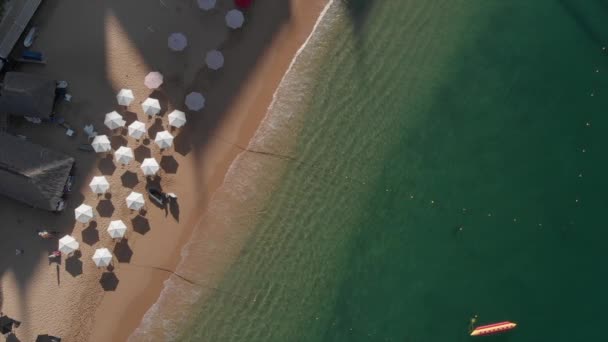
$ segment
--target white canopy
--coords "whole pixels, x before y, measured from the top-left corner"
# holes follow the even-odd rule
[[[110,151],[111,149],[111,144],[107,136],[105,135],[97,135],[93,140],[91,144],[93,148],[97,153],[101,153]]]
[[[81,204],[79,207],[75,208],[75,219],[80,222],[83,223],[87,223],[94,217],[93,208],[90,206],[85,204]]]
[[[196,92],[191,92],[186,96],[185,100],[185,104],[190,110],[197,111],[201,110],[204,106],[205,104],[205,100],[204,96],[200,93]]]
[[[144,112],[146,114],[150,116],[156,115],[156,114],[160,113],[161,107],[159,102],[158,99],[151,98],[147,98],[141,105]]]
[[[128,134],[132,137],[136,139],[140,139],[142,136],[146,134],[146,127],[144,123],[136,120],[136,121],[132,122],[128,127]]]
[[[109,266],[113,258],[111,252],[106,248],[99,248],[101,249],[96,249],[96,250],[92,258],[95,264],[99,267],[104,267]]]
[[[217,70],[221,68],[224,64],[224,57],[222,53],[220,51],[216,50],[212,50],[207,53],[206,56],[205,60],[208,67],[213,70]]]
[[[170,125],[177,128],[181,127],[186,123],[186,119],[185,114],[183,111],[177,110],[173,110],[168,116],[168,120]]]
[[[140,167],[142,171],[145,176],[149,176],[154,175],[159,171],[160,167],[157,161],[153,158],[145,158],[142,163]]]
[[[133,191],[126,199],[127,207],[133,210],[139,210],[143,207],[145,203],[143,195],[141,193],[135,192]]]
[[[108,191],[110,185],[106,178],[103,176],[94,176],[92,180],[89,185],[92,191],[97,194],[102,194]]]
[[[59,240],[59,245],[58,249],[61,253],[68,254],[69,254],[79,249],[79,243],[72,236],[68,235],[67,235],[60,239]]]
[[[112,130],[117,128],[124,127],[126,122],[125,121],[119,113],[115,111],[106,114],[105,117],[104,123],[108,128]]]
[[[111,221],[107,229],[108,234],[113,238],[121,238],[125,235],[127,228],[123,221],[121,220],[115,220]]]
[[[244,21],[244,16],[242,12],[236,9],[232,9],[234,10],[231,10],[226,14],[225,19],[227,26],[233,29],[235,29],[239,28],[243,25]]]
[[[216,0],[198,0],[198,5],[200,9],[207,11],[214,8],[216,4]]]
[[[114,153],[115,160],[120,163],[126,165],[130,163],[134,158],[134,155],[132,149],[128,147],[122,146]]]
[[[118,104],[122,106],[129,106],[134,99],[134,95],[131,89],[121,89],[116,96]]]
[[[172,146],[174,137],[167,131],[166,130],[157,133],[155,139],[155,143],[162,149],[168,148]]]
[[[188,43],[187,42],[187,37],[182,33],[172,33],[168,38],[168,46],[171,50],[176,51],[181,51],[185,49]]]
[[[163,81],[163,76],[160,72],[154,71],[147,74],[144,81],[145,86],[150,89],[156,89],[160,87],[162,85]]]

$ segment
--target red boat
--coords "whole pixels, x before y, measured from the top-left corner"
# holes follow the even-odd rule
[[[470,336],[477,336],[494,334],[504,332],[515,328],[518,324],[508,321],[501,322],[482,326],[477,327],[471,332]]]

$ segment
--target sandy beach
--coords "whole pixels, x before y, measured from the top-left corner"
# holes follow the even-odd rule
[[[10,199],[0,198],[0,217],[2,221],[0,247],[0,310],[23,323],[15,331],[18,341],[33,341],[39,333],[63,337],[63,341],[124,341],[138,325],[147,309],[156,301],[163,285],[181,258],[180,251],[189,238],[193,227],[199,222],[213,193],[221,184],[230,164],[252,137],[265,114],[274,92],[296,52],[310,33],[326,1],[287,1],[259,0],[245,14],[245,26],[233,32],[224,24],[224,14],[234,7],[231,1],[219,1],[216,9],[206,12],[199,10],[195,1],[169,0],[159,1],[107,1],[100,3],[66,0],[61,2],[44,2],[32,22],[41,29],[33,48],[44,52],[48,60],[47,66],[23,65],[18,70],[45,75],[69,82],[72,101],[59,106],[57,113],[78,131],[76,137],[67,137],[63,128],[51,124],[34,125],[18,120],[11,120],[11,130],[34,142],[76,157],[77,172],[76,181],[64,212],[56,214],[29,208]],[[124,116],[128,124],[137,119],[147,123],[149,137],[168,127],[166,115],[174,109],[186,111],[188,122],[185,127],[171,131],[176,136],[174,147],[162,152],[148,139],[137,141],[123,134],[110,132],[103,124],[104,114],[116,109]],[[88,141],[81,127],[92,123],[99,133],[112,135],[113,149],[126,144],[134,149],[136,161],[125,167],[115,164],[111,158],[80,151],[76,147]],[[123,200],[132,191],[144,193],[149,182],[178,195],[177,205],[165,210],[147,200],[145,214],[132,213]],[[81,242],[80,255],[49,263],[48,253],[56,249],[57,240],[41,240],[36,233],[36,229],[46,229],[72,235]],[[95,249],[107,246],[114,254],[113,272],[96,268],[91,259]],[[91,177],[104,174],[111,182],[110,199],[98,198],[88,187]],[[161,162],[161,176],[154,180],[146,180],[139,169],[139,162],[151,155]],[[120,243],[113,242],[105,230],[109,222],[121,218],[128,226],[127,237]],[[94,206],[97,216],[94,222],[84,225],[74,221],[73,209],[82,203]],[[199,112],[187,111],[183,103],[185,95],[192,91],[202,92],[206,98],[206,107]],[[162,117],[149,121],[139,105],[148,96],[160,99]],[[214,48],[225,53],[224,69],[213,71],[204,66],[204,54]],[[188,47],[181,53],[167,49],[167,37],[174,32],[183,32],[188,38]],[[153,69],[164,73],[165,81],[160,90],[152,91],[143,85],[144,76]],[[116,104],[115,95],[120,88],[131,88],[137,98],[126,110]],[[25,254],[14,255],[17,248],[24,248]]]

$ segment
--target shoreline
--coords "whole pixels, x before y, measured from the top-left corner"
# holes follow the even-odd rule
[[[203,209],[196,219],[199,221],[205,215],[208,204],[214,193],[223,183],[224,178],[230,167],[237,157],[250,142],[265,117],[279,84],[312,31],[328,0],[305,1],[301,0],[291,0],[292,16],[269,45],[254,71],[226,113],[227,120],[214,136],[206,150],[205,162],[213,164],[211,174],[203,180],[210,195],[200,203]],[[165,260],[159,260],[165,270],[146,268],[135,269],[133,263],[120,266],[129,269],[127,274],[121,276],[121,281],[135,284],[148,284],[143,289],[137,286],[117,289],[115,293],[104,297],[96,310],[94,322],[91,332],[90,341],[104,340],[125,341],[139,325],[145,313],[157,301],[166,281],[173,274],[166,270],[174,270],[182,259],[181,252],[198,223],[191,220],[183,226],[178,246]],[[156,253],[155,249],[146,246],[146,252]],[[112,322],[121,323],[115,326]]]

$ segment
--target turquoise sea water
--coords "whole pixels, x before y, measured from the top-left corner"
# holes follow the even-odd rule
[[[471,0],[407,0],[361,1],[338,2],[328,14],[332,27],[311,49],[317,48],[313,88],[299,103],[298,134],[284,137],[296,143],[287,153],[295,159],[276,161],[286,165],[280,181],[252,220],[251,235],[239,257],[213,295],[195,304],[178,340],[203,341],[469,341],[469,319],[476,314],[480,324],[512,319],[520,325],[512,332],[482,339],[486,341],[597,341],[605,339],[603,325],[608,299],[606,202],[608,154],[608,52],[601,49],[608,41],[608,4],[602,1],[547,0],[527,1]],[[285,146],[268,144],[267,150],[285,152]]]

